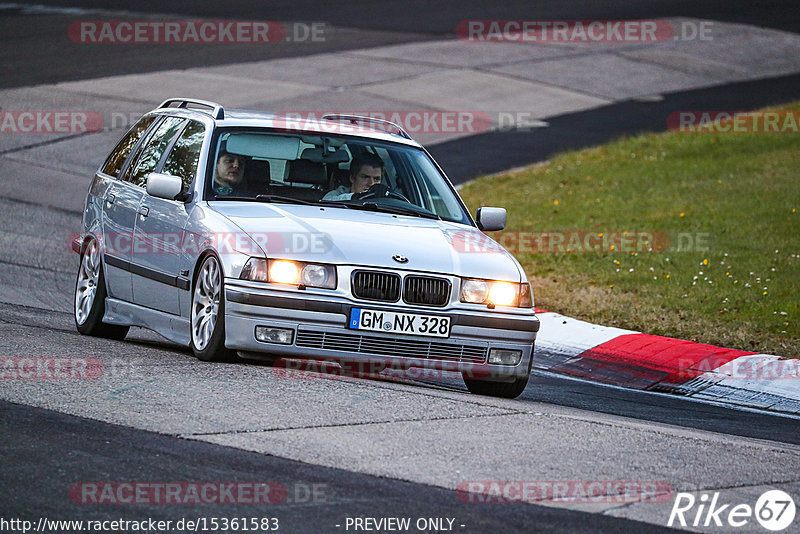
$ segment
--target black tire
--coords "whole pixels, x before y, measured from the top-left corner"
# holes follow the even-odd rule
[[[225,310],[223,277],[221,264],[215,255],[207,255],[202,259],[193,283],[190,318],[190,345],[195,357],[202,361],[211,362],[233,362],[239,360],[236,352],[225,347],[225,329],[224,324]],[[202,317],[198,319],[197,315],[201,312],[207,316],[208,314],[206,309],[209,305],[216,310],[210,327],[211,333],[209,337],[203,327],[200,332],[195,327],[196,320],[202,321]],[[208,283],[204,287],[202,278],[207,274],[206,267],[213,264],[218,279],[216,289],[213,295],[208,294]],[[207,298],[211,302],[205,303],[201,302],[201,297]]]
[[[528,382],[528,376],[516,379],[512,382],[496,382],[481,380],[477,380],[464,378],[465,385],[470,392],[474,394],[504,398],[517,398],[525,389]]]
[[[102,322],[105,311],[105,300],[107,293],[100,254],[95,240],[91,240],[85,245],[81,254],[73,304],[73,316],[77,330],[84,335],[120,340],[124,339],[129,330],[129,326],[113,325]]]
[[[481,395],[504,398],[515,398],[522,394],[527,385],[532,368],[533,349],[528,363],[527,372],[524,377],[518,378],[511,382],[496,382],[467,378],[467,373],[462,373],[463,379],[467,388],[471,393]]]

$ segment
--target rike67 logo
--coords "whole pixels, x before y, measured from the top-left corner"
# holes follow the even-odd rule
[[[697,497],[691,493],[679,492],[676,497],[666,526],[697,527],[732,527],[736,528],[745,527],[748,532],[754,529],[754,520],[762,527],[770,531],[782,531],[793,523],[796,512],[796,506],[791,496],[782,490],[770,490],[763,493],[757,500],[754,507],[747,503],[733,504],[720,502],[720,495],[718,491],[712,494],[702,493]]]

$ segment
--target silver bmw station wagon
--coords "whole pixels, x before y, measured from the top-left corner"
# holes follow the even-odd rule
[[[479,208],[474,220],[448,179],[426,150],[395,124],[367,117],[331,115],[313,121],[254,111],[228,110],[213,102],[173,97],[142,117],[122,138],[92,180],[83,213],[83,230],[71,245],[80,256],[74,303],[76,327],[82,334],[123,339],[131,326],[145,327],[190,348],[203,361],[306,359],[460,372],[470,392],[512,398],[522,393],[528,380],[539,322],[534,312],[532,291],[524,271],[512,255],[482,232],[504,229],[507,214],[503,208]]]

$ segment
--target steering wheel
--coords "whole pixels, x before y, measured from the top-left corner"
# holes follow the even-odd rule
[[[394,198],[409,203],[411,202],[400,193],[391,190],[384,184],[377,183],[373,185],[366,191],[354,194],[352,199],[363,200],[373,198]]]

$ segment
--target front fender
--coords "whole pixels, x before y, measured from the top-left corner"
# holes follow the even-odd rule
[[[184,232],[184,246],[181,251],[181,273],[189,277],[192,285],[202,259],[209,254],[215,254],[222,266],[224,278],[238,278],[245,264],[250,257],[266,257],[264,250],[245,232],[227,218],[208,208],[205,202],[200,202],[191,213]],[[181,298],[181,316],[190,317],[191,298]]]

